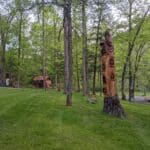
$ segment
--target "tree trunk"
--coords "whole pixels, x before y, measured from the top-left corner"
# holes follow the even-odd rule
[[[82,47],[83,45],[82,50],[82,58],[83,56],[82,68],[83,76],[82,74],[83,78],[83,95],[85,96],[89,94],[88,81],[88,56],[87,41],[87,34],[86,19],[86,14],[85,10],[86,0],[82,0]]]
[[[61,82],[59,74],[58,75],[57,81],[58,79],[57,84],[57,90],[60,91],[61,91]]]
[[[103,81],[103,88],[104,100],[104,104],[103,111],[111,115],[113,115],[121,118],[125,117],[125,115],[124,110],[120,103],[117,91],[116,81],[115,74],[114,52],[114,48],[112,43],[112,39],[110,34],[107,30],[105,33],[105,40],[101,43],[102,49],[102,57],[101,59],[102,63]]]
[[[99,70],[99,74],[98,72],[99,78],[100,91],[98,92],[100,92],[100,96],[102,96],[102,65],[100,63]]]
[[[21,10],[20,15],[19,27],[18,38],[18,74],[17,78],[18,82],[17,85],[18,83],[18,89],[20,86],[20,59],[21,51],[21,47],[22,33],[22,25],[23,17],[23,13]]]
[[[5,86],[5,70],[6,72],[5,67],[5,58],[6,46],[8,38],[9,31],[11,23],[11,20],[12,22],[14,16],[10,13],[10,14],[9,16],[5,18],[6,17],[0,14],[0,36],[1,44],[2,54],[0,60],[0,86]],[[5,22],[7,27],[8,28],[5,28],[3,23]]]
[[[141,61],[141,59],[145,51],[144,47],[145,45],[145,43],[141,43],[139,46],[139,47],[136,52],[136,56],[134,64],[134,69],[132,81],[133,86],[132,84],[133,88],[132,89],[131,99],[134,99],[135,93],[135,88],[136,78],[139,66],[139,65]]]
[[[65,75],[64,73],[65,81],[65,92],[67,96],[66,100],[66,104],[67,106],[71,106],[72,104],[72,28],[71,11],[71,1],[69,0],[64,0],[65,4],[64,5],[64,50],[65,58],[64,62],[65,68]]]
[[[2,17],[0,13],[0,32],[1,46],[2,51],[0,61],[0,86],[5,86],[5,59],[6,45],[6,35],[3,30],[2,25]]]
[[[46,84],[46,57],[45,42],[45,17],[44,4],[44,0],[42,0],[42,10],[43,8],[42,13],[42,45],[43,59],[43,88],[45,91],[46,93],[46,87],[47,89]]]
[[[80,92],[80,83],[79,70],[78,57],[77,47],[75,53],[76,57],[75,55],[76,62],[75,60],[76,64],[76,71],[77,85],[77,92]]]
[[[0,86],[5,86],[5,45],[6,44],[2,45],[2,54],[0,60],[1,58],[0,63]]]
[[[96,81],[96,77],[97,65],[97,51],[95,52],[94,61],[94,66],[93,79],[93,95],[96,95],[95,86]]]
[[[53,25],[53,52],[51,53],[53,53],[52,57],[53,55],[52,62],[53,60],[54,71],[56,75],[55,76],[55,83],[54,87],[59,91],[59,82],[58,84],[59,80],[58,82],[59,78],[58,73],[58,66],[57,62],[58,58],[58,51],[56,45],[57,47],[56,36],[57,38],[56,24],[57,26],[56,20],[54,15],[53,18],[53,22],[54,20]]]
[[[129,99],[127,100],[131,101],[132,97],[132,66],[131,57],[131,53],[130,53],[128,61],[129,67],[129,80],[128,78],[129,82],[129,90],[128,88],[129,92]],[[133,2],[129,0],[129,26],[128,24],[129,28],[129,36],[131,36],[132,26],[132,6]],[[132,52],[131,43],[130,39],[129,37],[128,47],[128,51],[131,52]]]
[[[102,13],[103,9],[99,7],[101,7],[100,1],[98,1],[98,4],[97,4],[99,8],[98,21],[97,29],[96,36],[96,44],[95,51],[94,60],[94,64],[93,79],[93,95],[97,94],[96,93],[95,88],[96,84],[95,86],[96,83],[96,79],[97,67],[97,60],[98,52],[99,40],[100,26],[102,18]]]
[[[121,90],[122,98],[120,99],[125,100],[126,100],[125,89],[125,77],[127,65],[127,63],[126,61],[123,67],[122,75],[121,86]]]
[[[132,67],[131,64],[132,66],[131,62],[131,58],[129,58],[129,101],[132,101],[133,99],[133,82],[132,69],[131,71]]]

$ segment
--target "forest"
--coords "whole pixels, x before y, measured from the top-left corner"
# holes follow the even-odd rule
[[[62,127],[66,122],[79,124],[78,129],[70,129],[73,134],[82,127],[80,114],[84,115],[83,122],[89,124],[83,130],[90,136],[96,136],[92,127],[98,128],[95,124],[91,125],[91,120],[97,122],[99,112],[102,119],[102,125],[109,118],[107,125],[111,127],[111,121],[121,125],[121,121],[108,117],[105,113],[125,119],[122,124],[129,126],[133,125],[139,134],[129,138],[127,134],[120,142],[121,142],[127,137],[131,140],[126,146],[122,143],[113,145],[110,138],[110,147],[106,146],[108,141],[102,146],[102,150],[109,150],[112,145],[114,150],[120,145],[120,150],[135,149],[135,150],[148,149],[150,145],[147,141],[150,136],[149,129],[150,122],[149,117],[150,87],[150,0],[0,0],[0,108],[2,108],[2,113],[0,110],[0,130],[4,131],[3,123],[9,130],[13,129],[8,125],[9,121],[15,124],[13,118],[18,121],[16,114],[29,115],[23,110],[25,109],[32,114],[28,119],[37,119],[32,116],[39,108],[39,115],[49,115],[54,121],[51,127],[58,123],[55,119],[61,118],[61,122],[58,126],[63,130],[66,126]],[[19,139],[17,133],[15,138],[11,135],[12,131],[8,135],[11,139],[8,140],[8,144],[5,143],[7,137],[0,135],[0,149],[20,149],[20,145],[13,145],[13,139],[29,141],[29,139]],[[81,148],[74,143],[68,143],[71,144],[62,146],[60,138],[64,138],[62,135],[58,136],[56,130],[55,134],[59,144],[58,149],[73,149],[77,150]],[[23,145],[23,149],[38,149],[36,143],[41,143],[39,149],[42,149],[43,140],[33,141],[29,144]],[[20,135],[25,135],[29,128],[25,128],[24,133],[20,133],[19,128],[23,128],[24,124],[29,123],[23,115],[24,120],[20,124],[17,122],[17,127],[15,131]],[[99,142],[93,149],[94,142],[84,147],[85,143],[81,143],[82,149],[93,150],[98,149]],[[52,147],[45,144],[43,149],[57,149],[57,147],[54,143],[55,139],[52,139]],[[145,137],[141,140],[145,143],[133,148],[132,143],[136,145],[141,139],[138,137]],[[48,129],[45,118],[45,131],[43,131],[44,139],[48,138],[46,134]],[[58,109],[59,105],[71,106],[70,110],[63,108]],[[120,133],[129,132],[126,126]],[[51,115],[46,104],[48,104],[52,110]],[[85,119],[91,109],[93,113],[89,114],[89,118]],[[72,142],[78,138],[69,137]],[[106,137],[113,131],[108,130]],[[71,120],[71,115],[68,117],[69,112],[75,120]],[[105,131],[102,126],[99,132]],[[29,130],[27,137],[32,135]],[[63,116],[67,116],[66,120],[63,120]],[[35,122],[32,122],[31,128],[33,127]],[[134,137],[138,139],[131,142]],[[41,126],[37,132],[41,131],[42,134]],[[88,133],[88,127],[92,134]],[[32,131],[36,139],[38,135],[35,136],[34,131]],[[66,131],[66,137],[70,135]],[[113,136],[116,139],[121,136]],[[102,114],[98,110],[103,110]],[[139,111],[143,112],[143,117]],[[52,118],[53,113],[56,118]],[[126,148],[121,148],[122,144]],[[143,129],[144,125],[146,125],[145,130]],[[55,113],[56,110],[61,113]],[[2,114],[6,111],[9,113]],[[10,108],[10,112],[6,110]],[[83,134],[81,130],[79,134]],[[81,137],[82,135],[75,135]],[[92,137],[96,140],[98,138]],[[110,61],[108,66],[108,60]]]
[[[65,6],[63,1],[57,1],[23,0],[1,0],[0,3],[1,8],[0,17],[0,37],[1,41],[0,52],[1,56],[0,67],[1,85],[5,84],[6,77],[9,76],[16,83],[15,87],[31,87],[35,76],[44,74],[49,76],[52,82],[52,87],[62,91],[66,82],[64,79],[64,62],[68,59],[70,66],[69,66],[71,74],[69,80],[72,80],[71,90],[78,91],[83,91],[83,95],[101,93],[102,89],[102,78],[100,58],[100,43],[103,38],[103,34],[106,29],[110,29],[112,33],[114,42],[116,59],[116,67],[118,88],[121,93],[122,99],[127,99],[125,95],[129,95],[129,100],[133,99],[136,92],[149,92],[150,88],[150,75],[149,58],[150,54],[149,41],[150,18],[149,17],[149,5],[148,1],[131,0],[117,1],[112,2],[108,0],[95,0],[89,1],[83,0],[66,1],[66,5],[72,5],[64,11]],[[64,35],[65,29],[67,25],[71,28],[68,41]],[[64,44],[68,44],[68,58],[66,58],[64,48]],[[65,21],[65,17],[69,19],[68,25]]]

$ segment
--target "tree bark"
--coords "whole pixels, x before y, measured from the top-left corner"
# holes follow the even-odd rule
[[[71,1],[69,0],[64,0],[65,4],[64,2],[64,53],[65,57],[64,61],[65,67],[65,71],[64,75],[65,81],[65,92],[67,96],[66,100],[66,104],[67,106],[71,106],[72,104],[72,28],[71,11]]]
[[[114,48],[112,43],[112,39],[110,34],[107,30],[105,33],[105,40],[101,43],[102,49],[102,55],[101,59],[102,63],[103,81],[103,88],[104,100],[104,104],[103,111],[111,115],[113,115],[121,118],[125,117],[124,109],[123,108],[120,103],[117,91],[116,81],[115,72]]]

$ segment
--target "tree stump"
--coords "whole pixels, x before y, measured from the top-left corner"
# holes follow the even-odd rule
[[[101,48],[102,46],[101,55],[102,70],[103,80],[103,88],[104,100],[104,104],[103,111],[107,113],[108,114],[123,118],[125,115],[123,107],[121,106],[117,92],[116,80],[115,73],[115,68],[114,51],[114,47],[112,43],[112,38],[110,33],[108,32],[110,31],[106,31],[105,34],[105,38],[103,42],[101,42]]]

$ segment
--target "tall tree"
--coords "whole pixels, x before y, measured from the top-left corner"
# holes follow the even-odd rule
[[[141,21],[140,21],[136,24],[137,26],[136,31],[133,35],[133,31],[132,33],[134,23],[133,21],[136,16],[139,16],[139,12],[135,10],[137,6],[135,5],[139,2],[135,0],[128,0],[127,2],[123,3],[123,4],[127,3],[129,7],[128,12],[126,12],[126,8],[124,8],[125,14],[128,14],[128,36],[129,34],[128,39],[128,48],[126,57],[124,65],[123,64],[122,77],[121,85],[122,99],[126,100],[124,99],[126,99],[125,90],[125,79],[127,68],[128,65],[129,67],[129,101],[131,100],[132,96],[132,88],[133,86],[132,77],[131,64],[132,66],[131,57],[132,53],[135,47],[135,43],[138,37],[138,35],[139,35],[144,22],[147,15],[149,11],[150,7],[148,7],[146,11],[145,11],[143,16],[142,17]],[[136,12],[137,13],[136,15],[132,12]]]
[[[97,21],[96,29],[96,33],[95,44],[95,48],[94,61],[93,76],[93,95],[97,94],[96,93],[95,89],[96,87],[96,79],[97,67],[98,51],[100,39],[101,38],[100,35],[100,31],[101,25],[103,14],[104,5],[104,1],[99,0],[95,0],[97,1],[94,1],[96,6],[96,11],[98,15],[98,16],[95,21],[96,23]]]
[[[82,74],[83,78],[83,95],[85,95],[85,96],[89,94],[88,79],[88,54],[87,39],[87,29],[86,22],[87,24],[86,10],[86,6],[87,0],[83,0],[81,1],[82,3],[82,47],[83,45],[82,50],[82,58],[83,56],[82,68],[83,76]]]
[[[132,85],[133,83],[132,87],[133,85],[132,89],[132,93],[130,95],[131,99],[134,99],[135,93],[135,84],[137,76],[137,72],[138,72],[141,61],[142,58],[144,54],[146,49],[145,50],[145,45],[146,45],[144,42],[140,44],[135,53],[137,53],[135,55],[135,59],[134,63],[133,67],[134,65],[132,72]]]
[[[0,63],[0,85],[3,86],[5,85],[5,63],[6,57],[5,59],[6,55],[5,57],[6,51],[6,45],[8,41],[8,35],[10,30],[11,24],[12,21],[14,16],[14,12],[13,11],[7,15],[4,15],[0,14],[0,45],[1,43],[0,48],[1,52]]]
[[[46,57],[45,42],[45,16],[44,3],[45,3],[44,0],[42,0],[42,53],[43,67],[42,65],[43,69],[43,87],[45,90],[46,92]]]
[[[71,10],[71,2],[72,4],[71,0],[64,0],[64,53],[65,57],[64,61],[65,67],[65,72],[64,76],[65,80],[65,92],[67,96],[66,100],[66,104],[67,106],[71,106],[72,104],[72,27]]]
[[[72,22],[73,30],[73,45],[74,43],[73,50],[74,53],[73,54],[74,70],[75,70],[73,76],[74,74],[75,79],[74,82],[75,88],[77,92],[80,92],[81,88],[80,87],[81,73],[80,69],[81,71],[81,62],[82,62],[80,58],[82,54],[81,55],[82,49],[81,50],[82,41],[82,37],[80,36],[81,22],[80,18],[82,14],[81,13],[81,9],[80,2],[78,1],[73,1],[73,5],[72,3],[73,8],[72,15],[73,13],[72,17],[73,23]]]
[[[18,89],[20,86],[20,59],[22,46],[21,41],[22,43],[22,29],[23,17],[23,13],[21,8],[19,12],[20,16],[19,22],[19,26],[18,30],[19,28],[18,35]]]

